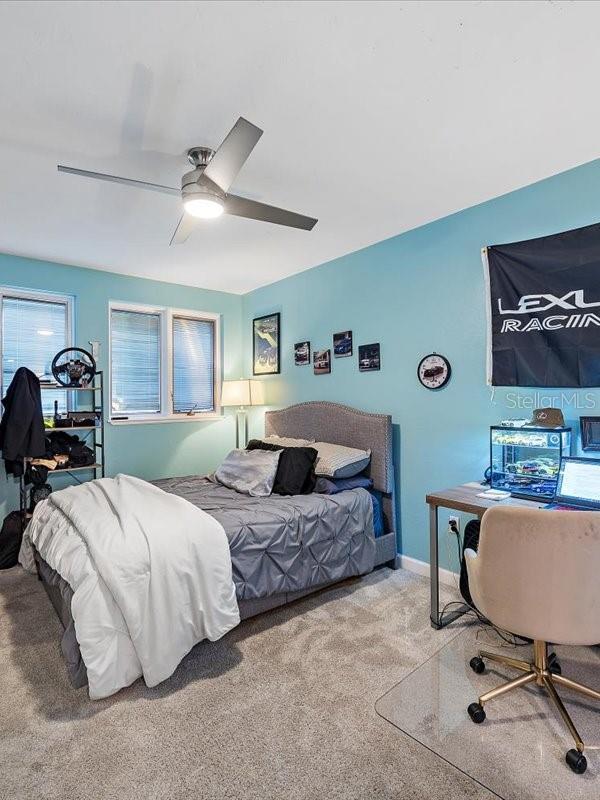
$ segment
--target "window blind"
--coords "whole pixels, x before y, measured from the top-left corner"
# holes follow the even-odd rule
[[[52,378],[51,363],[57,352],[68,346],[68,316],[66,303],[6,296],[2,297],[2,394],[4,395],[18,367],[27,367],[39,377]],[[59,410],[64,413],[67,404],[66,391],[42,391],[42,406],[44,415],[52,415],[54,411],[54,402],[58,401]]]
[[[113,414],[149,414],[161,412],[160,382],[160,314],[152,313],[111,309],[111,383],[112,391],[111,406]]]
[[[211,321],[175,316],[173,316],[173,413],[184,413],[190,411],[209,411],[214,409],[214,323]]]

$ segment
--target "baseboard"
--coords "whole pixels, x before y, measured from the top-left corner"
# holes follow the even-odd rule
[[[429,578],[430,574],[430,567],[429,563],[401,554],[400,559],[401,567],[412,572]],[[459,575],[447,569],[439,568],[439,582],[452,588],[456,588],[459,579]]]

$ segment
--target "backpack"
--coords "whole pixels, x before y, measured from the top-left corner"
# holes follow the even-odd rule
[[[18,556],[21,544],[23,530],[22,528],[21,513],[18,511],[13,511],[5,517],[0,533],[0,569],[7,569],[15,566],[18,562]]]
[[[460,581],[459,585],[461,594],[466,603],[472,607],[475,608],[470,592],[469,587],[468,575],[464,553],[465,549],[471,549],[477,552],[478,548],[480,532],[480,520],[470,520],[465,527],[462,554],[460,576]]]

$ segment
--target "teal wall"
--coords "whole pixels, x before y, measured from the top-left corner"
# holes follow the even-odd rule
[[[74,344],[86,347],[89,340],[98,340],[100,344],[100,368],[106,371],[108,364],[108,301],[115,300],[221,313],[224,377],[237,378],[241,373],[241,317],[242,297],[235,295],[162,282],[123,276],[108,272],[63,265],[0,254],[0,285],[73,295],[75,299]],[[107,475],[125,472],[147,478],[210,472],[235,443],[234,417],[228,413],[221,420],[201,422],[154,423],[146,425],[106,426],[106,451]],[[13,479],[0,478],[0,518],[15,506],[17,494]]]
[[[600,414],[600,392],[518,391],[526,409],[514,408],[516,392],[496,389],[494,398],[485,382],[485,317],[483,272],[479,250],[483,245],[523,240],[600,221],[600,164],[599,160],[390,239],[250,293],[244,297],[244,342],[247,374],[251,369],[250,334],[252,317],[280,310],[282,333],[282,375],[268,377],[267,399],[274,407],[305,400],[335,400],[370,411],[392,413],[396,434],[397,488],[401,511],[401,553],[428,561],[428,522],[424,499],[427,492],[479,478],[489,462],[489,425],[508,417],[529,416],[534,405],[561,404],[567,420],[576,420],[582,411],[595,407]],[[314,376],[311,366],[295,367],[293,361],[293,344],[308,339],[313,349],[331,348],[333,331],[354,330],[355,357],[333,359],[331,375]],[[433,350],[449,357],[454,372],[450,384],[438,393],[421,388],[415,373],[420,358]],[[356,353],[359,343],[381,342],[382,371],[358,373]],[[453,555],[455,546],[448,537],[441,537],[441,556]],[[262,431],[262,419],[255,414],[250,427],[256,434]]]
[[[75,343],[85,346],[90,339],[101,342],[100,367],[107,370],[108,303],[110,299],[221,312],[225,378],[251,374],[251,318],[278,310],[282,315],[282,373],[265,378],[268,402],[273,408],[298,401],[324,399],[346,403],[366,410],[391,413],[394,423],[401,552],[418,559],[429,560],[425,492],[478,478],[488,463],[488,426],[508,416],[528,416],[534,406],[561,405],[568,421],[574,423],[583,411],[600,413],[600,391],[496,390],[494,397],[485,383],[485,316],[483,274],[479,252],[483,245],[526,239],[596,222],[600,219],[600,159],[252,292],[245,297],[0,254],[0,285],[75,295]],[[107,474],[123,471],[147,478],[211,471],[235,441],[234,417],[229,413],[220,421],[107,427]],[[332,348],[332,332],[348,329],[354,331],[355,357],[333,360],[331,375],[315,376],[311,367],[293,366],[293,343],[308,339],[314,349]],[[432,350],[448,356],[454,374],[448,387],[435,394],[422,388],[415,377],[419,358]],[[359,374],[356,355],[358,344],[381,341],[382,371]],[[15,486],[0,478],[0,514],[15,506]],[[444,563],[453,566],[454,543],[447,537],[441,537],[441,550]],[[263,432],[263,410],[255,409],[250,422],[251,434]]]

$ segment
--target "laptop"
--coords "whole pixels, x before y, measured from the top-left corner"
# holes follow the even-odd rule
[[[576,510],[581,511],[600,510],[600,460],[594,459],[564,457],[561,462],[553,503],[544,506],[545,509],[554,510]]]

